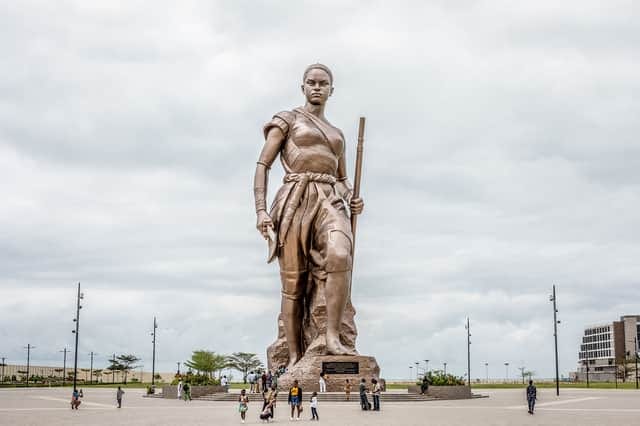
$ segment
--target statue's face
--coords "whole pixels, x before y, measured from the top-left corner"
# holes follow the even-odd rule
[[[310,104],[319,105],[325,104],[329,97],[333,93],[333,89],[329,75],[324,70],[315,68],[309,71],[306,76],[302,86],[303,93]]]

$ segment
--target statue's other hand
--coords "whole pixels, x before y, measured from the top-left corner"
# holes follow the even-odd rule
[[[274,226],[271,217],[264,210],[260,210],[257,215],[257,223],[256,227],[263,237],[263,238],[268,239],[268,228]]]
[[[364,203],[362,199],[362,198],[357,197],[359,198],[352,198],[350,202],[350,206],[351,214],[355,214],[356,215],[361,214],[364,208]]]

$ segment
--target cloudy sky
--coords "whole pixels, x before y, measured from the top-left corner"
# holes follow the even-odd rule
[[[256,231],[251,181],[262,142],[262,126],[275,112],[301,105],[300,75],[308,63],[322,61],[334,70],[335,89],[326,116],[347,135],[349,172],[352,177],[358,116],[367,116],[363,194],[367,206],[359,221],[353,290],[360,353],[377,356],[384,378],[407,378],[409,364],[426,359],[461,376],[466,370],[465,317],[472,317],[472,377],[485,377],[485,361],[493,378],[505,377],[504,361],[536,372],[537,377],[552,377],[554,369],[551,286],[557,284],[560,315],[560,371],[565,375],[574,370],[583,326],[617,319],[622,314],[640,314],[640,142],[640,26],[640,8],[631,1],[572,2],[448,1],[385,2],[295,1],[161,2],[127,1],[1,2],[0,17],[0,352],[11,363],[25,363],[27,342],[37,347],[32,354],[35,365],[61,363],[63,346],[72,347],[76,282],[82,282],[85,297],[81,320],[80,362],[88,365],[88,352],[97,352],[100,367],[112,353],[136,353],[150,370],[152,317],[158,316],[158,369],[169,372],[195,349],[257,352],[264,360],[266,347],[275,339],[280,287],[277,266],[265,264],[267,247]],[[282,174],[277,166],[272,175],[272,196]]]

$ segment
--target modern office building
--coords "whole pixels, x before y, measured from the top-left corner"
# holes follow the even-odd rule
[[[595,381],[614,381],[617,370],[619,377],[623,370],[624,360],[636,356],[640,339],[640,315],[626,315],[621,317],[619,321],[594,325],[585,328],[578,356],[578,367],[575,379],[582,381],[586,380],[587,366],[590,380]]]

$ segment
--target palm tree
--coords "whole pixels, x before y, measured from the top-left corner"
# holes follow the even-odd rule
[[[262,368],[262,363],[254,353],[235,352],[227,358],[228,366],[242,372],[243,376],[243,381],[246,385],[246,383],[248,372],[255,369]]]
[[[195,350],[192,355],[191,360],[185,362],[186,366],[198,372],[206,373],[211,378],[213,378],[214,373],[228,366],[227,357],[216,353],[212,351],[202,350]]]

